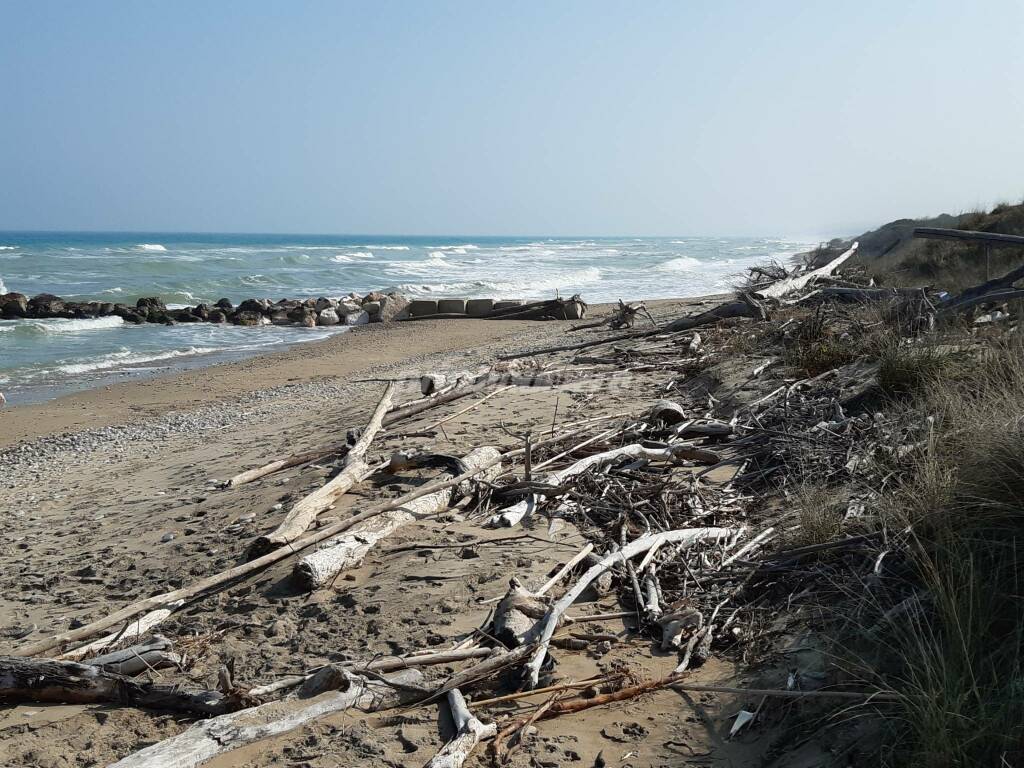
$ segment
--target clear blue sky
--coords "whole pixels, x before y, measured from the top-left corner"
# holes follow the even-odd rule
[[[824,234],[853,231],[900,216],[959,210],[1024,195],[1024,3],[1014,0],[963,2],[864,1],[550,2],[194,2],[0,0],[0,229],[87,229],[365,233],[566,234]]]

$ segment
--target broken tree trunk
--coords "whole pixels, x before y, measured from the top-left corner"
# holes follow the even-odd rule
[[[387,677],[385,682],[370,680],[348,672],[346,689],[321,695],[298,707],[292,702],[277,701],[238,711],[198,723],[178,735],[147,747],[112,764],[109,768],[195,768],[215,756],[233,751],[248,744],[289,732],[319,717],[353,708],[369,711],[377,711],[396,706],[409,700],[410,696],[386,684],[418,685],[424,678],[417,670],[407,670]]]
[[[851,257],[857,251],[858,243],[854,242],[850,248],[832,261],[822,267],[800,275],[791,276],[775,282],[766,287],[759,290],[758,294],[765,298],[779,298],[802,288],[815,279],[829,275]]]
[[[457,732],[455,737],[450,741],[427,763],[426,768],[461,768],[471,753],[482,740],[493,737],[497,732],[496,724],[485,725],[470,713],[461,691],[456,688],[447,693],[452,720]]]
[[[375,436],[382,427],[382,422],[390,405],[394,389],[394,382],[389,382],[370,419],[356,443],[347,454],[341,472],[330,481],[295,504],[277,528],[270,533],[257,538],[250,549],[250,555],[258,556],[288,543],[303,535],[320,514],[331,506],[352,487],[367,478],[374,471],[365,460],[366,453]]]
[[[319,550],[300,559],[295,566],[295,575],[307,589],[316,589],[330,582],[341,572],[356,566],[379,541],[399,528],[424,516],[442,511],[449,506],[456,492],[455,487],[448,487],[417,499],[396,509],[378,515],[351,529]],[[496,448],[485,446],[474,450],[461,460],[467,471],[483,470],[487,467],[500,467],[500,463],[494,461],[502,455]]]
[[[0,656],[0,702],[39,702],[72,704],[89,703],[116,703],[143,708],[174,711],[204,716],[218,715],[230,710],[233,704],[232,700],[215,691],[201,690],[186,691],[177,686],[140,683],[98,667],[72,662],[47,659],[30,660],[8,656]]]
[[[583,574],[573,587],[551,606],[544,618],[539,620],[526,639],[538,645],[526,666],[527,678],[525,682],[528,688],[535,688],[538,683],[540,670],[553,634],[566,611],[594,580],[613,566],[648,550],[654,545],[674,544],[683,548],[702,541],[717,541],[737,535],[737,530],[722,528],[698,528],[676,530],[641,537],[627,544],[619,550],[607,555]]]

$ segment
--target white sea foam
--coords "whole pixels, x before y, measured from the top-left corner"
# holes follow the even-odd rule
[[[116,316],[84,319],[66,319],[58,318],[32,321],[19,323],[18,327],[30,332],[50,334],[57,333],[69,333],[111,329],[121,327],[124,323],[123,318]]]
[[[134,354],[129,350],[125,348],[89,362],[68,364],[57,366],[55,370],[60,373],[69,374],[80,374],[111,369],[124,366],[139,365],[146,363],[188,356],[202,355],[218,351],[216,347],[191,347],[186,349],[179,349],[150,354]]]
[[[13,246],[3,245],[1,246],[0,247],[0,251],[18,250],[18,246]]]
[[[701,266],[701,261],[692,257],[684,256],[680,256],[657,265],[656,269],[660,271],[668,271],[672,272],[685,271],[691,271]]]
[[[402,251],[406,251],[410,250],[410,246],[400,245],[367,245],[366,248],[374,250],[385,250]]]
[[[354,261],[354,259],[351,255],[343,254],[337,254],[332,257],[331,261],[338,263],[350,263]]]
[[[7,293],[7,289],[1,277],[0,279],[0,294],[4,294]]]
[[[137,244],[137,248],[144,251],[154,251],[158,252],[167,251],[166,247],[160,244],[142,243],[141,244]]]

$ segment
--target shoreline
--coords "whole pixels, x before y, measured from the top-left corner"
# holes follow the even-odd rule
[[[457,357],[468,366],[481,363],[492,346],[529,346],[531,342],[559,336],[578,321],[481,320],[461,319],[367,324],[322,340],[293,344],[284,349],[238,360],[173,371],[73,392],[43,402],[8,405],[0,410],[0,451],[47,436],[101,429],[158,418],[170,412],[190,412],[209,406],[228,406],[233,400],[282,387],[357,378],[385,369],[415,366],[430,356]],[[714,297],[649,300],[648,307],[671,317]],[[608,312],[613,304],[600,304],[590,307],[594,318]],[[414,381],[407,396],[419,395]]]

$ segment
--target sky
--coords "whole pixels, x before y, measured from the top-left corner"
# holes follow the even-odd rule
[[[1024,4],[1018,0],[861,2],[700,0],[668,2],[538,1],[237,2],[0,0],[0,229],[520,235],[849,235],[895,218],[966,210],[1024,196],[1024,46]]]

